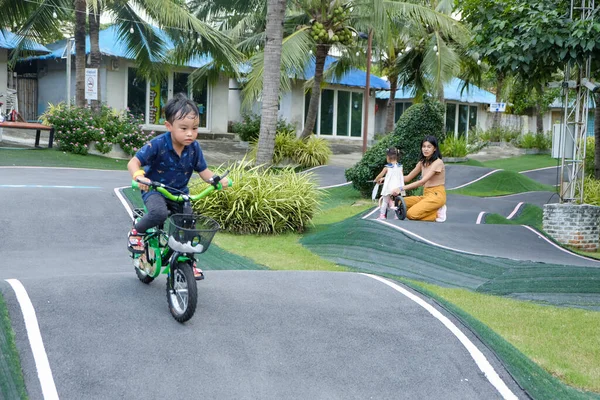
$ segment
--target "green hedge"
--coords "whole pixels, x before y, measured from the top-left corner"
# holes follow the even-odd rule
[[[304,140],[297,138],[295,132],[285,131],[277,131],[275,139],[272,164],[276,165],[289,160],[303,168],[309,168],[327,164],[332,154],[329,144],[327,140],[311,135],[308,139]],[[255,160],[258,148],[258,142],[253,142],[251,151],[249,157]]]
[[[404,112],[398,121],[394,131],[368,150],[360,161],[353,167],[346,170],[346,177],[363,196],[369,197],[373,188],[373,180],[385,165],[386,161],[386,150],[390,147],[396,147],[400,149],[402,154],[400,160],[407,175],[417,164],[421,155],[421,142],[426,135],[433,135],[438,139],[438,143],[442,143],[446,136],[444,128],[444,107],[438,102],[426,98],[423,103],[415,104]]]
[[[303,232],[311,220],[318,208],[320,194],[312,180],[310,174],[297,174],[291,167],[278,171],[251,166],[250,162],[242,162],[228,167],[230,173],[228,177],[233,180],[234,185],[226,190],[207,197],[197,202],[194,206],[196,212],[210,217],[218,221],[224,230],[235,233],[254,234],[275,234],[292,231]],[[191,193],[198,193],[206,187],[205,183],[195,180],[190,186]]]

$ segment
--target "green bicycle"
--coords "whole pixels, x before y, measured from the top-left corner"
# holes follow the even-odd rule
[[[205,252],[208,248],[215,234],[220,228],[219,224],[211,218],[198,214],[171,214],[164,225],[149,229],[143,237],[145,251],[133,259],[136,274],[139,280],[147,285],[161,274],[167,274],[166,292],[169,308],[172,315],[178,322],[186,322],[194,315],[197,304],[197,287],[193,269],[196,263],[196,255]],[[220,182],[230,171],[226,171],[222,177],[214,176],[211,181],[211,185],[197,195],[189,195],[158,182],[152,182],[147,186],[152,190],[156,190],[168,199],[177,202],[184,204],[183,210],[190,209],[191,203],[205,197],[216,190],[224,188]],[[136,221],[146,213],[146,208],[137,208],[132,211]],[[132,188],[139,188],[138,183],[135,179],[132,183]],[[172,192],[180,192],[176,196]]]

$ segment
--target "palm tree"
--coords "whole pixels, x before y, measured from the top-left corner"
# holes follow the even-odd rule
[[[264,57],[264,66],[263,95],[260,132],[256,162],[259,164],[270,165],[272,162],[274,147],[274,140],[276,132],[279,94],[280,80],[281,71],[280,70],[283,35],[283,21],[285,16],[286,0],[269,0],[267,8],[267,15],[266,38]]]
[[[200,54],[209,53],[214,59],[223,64],[236,65],[240,60],[239,53],[228,37],[211,26],[193,16],[180,0],[140,0],[133,2],[118,0],[42,0],[34,4],[20,0],[0,0],[0,6],[6,5],[11,11],[15,10],[16,17],[7,17],[4,12],[0,18],[0,26],[6,26],[6,22],[13,23],[19,22],[22,26],[18,33],[27,38],[33,38],[43,41],[44,34],[60,32],[60,20],[66,20],[71,10],[76,12],[75,36],[76,40],[76,97],[78,106],[85,104],[83,84],[85,73],[85,47],[86,13],[88,7],[92,9],[92,25],[90,31],[90,40],[94,45],[94,50],[90,57],[95,64],[99,61],[98,34],[97,23],[102,13],[109,11],[114,17],[119,34],[136,60],[140,73],[147,76],[160,75],[165,63],[185,61]],[[186,48],[186,53],[177,52],[178,58],[170,57],[167,51],[167,39]],[[153,21],[168,37],[161,35],[143,18],[142,14]]]

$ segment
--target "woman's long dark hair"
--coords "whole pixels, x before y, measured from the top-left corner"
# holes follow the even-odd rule
[[[422,141],[421,144],[421,148],[425,142],[428,142],[435,147],[435,151],[432,154],[429,159],[426,159],[426,158],[421,150],[421,156],[420,160],[423,166],[427,166],[434,162],[434,161],[438,159],[442,159],[442,157],[438,144],[436,137],[431,135],[427,135]]]

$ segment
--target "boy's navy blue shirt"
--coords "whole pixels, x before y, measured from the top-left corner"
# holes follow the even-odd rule
[[[195,141],[189,145],[184,147],[180,157],[175,151],[172,144],[172,140],[170,131],[158,136],[145,145],[137,152],[135,156],[140,161],[146,172],[145,177],[153,181],[157,181],[187,193],[189,192],[187,185],[194,171],[201,172],[208,168],[201,149],[197,141]],[[144,200],[150,195],[157,192],[153,191],[142,194]]]

